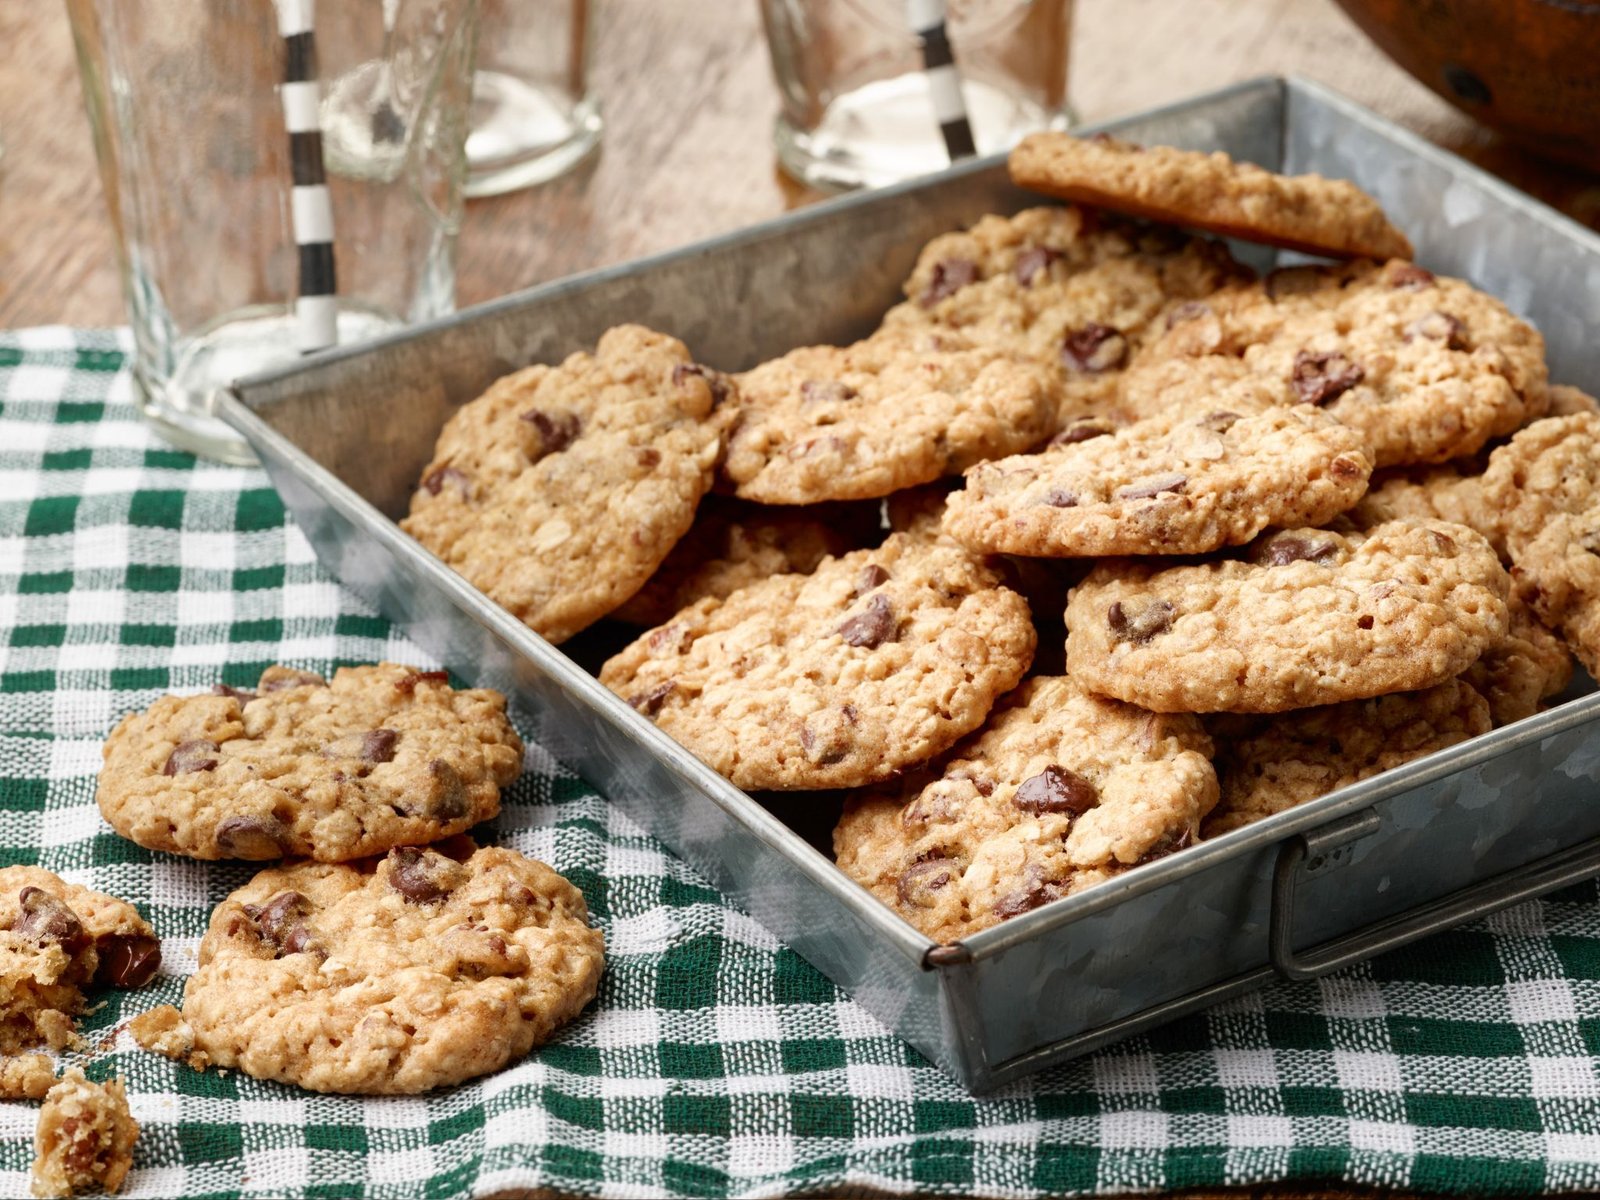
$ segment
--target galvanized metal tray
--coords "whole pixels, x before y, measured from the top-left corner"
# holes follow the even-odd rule
[[[802,343],[843,340],[866,333],[892,302],[922,243],[981,216],[1040,202],[1012,187],[996,158],[882,192],[843,198],[686,250],[540,287],[382,340],[241,383],[222,405],[223,416],[249,439],[325,565],[463,676],[511,692],[530,716],[533,735],[920,1050],[976,1092],[1281,976],[1305,978],[1600,870],[1600,698],[1587,681],[1560,707],[1157,862],[952,945],[935,945],[845,878],[803,833],[817,806],[799,797],[780,806],[794,826],[716,775],[594,680],[604,635],[552,648],[401,533],[395,524],[445,418],[502,373],[589,346],[613,323],[638,321],[681,336],[703,362],[737,370]],[[1600,238],[1448,154],[1316,85],[1269,78],[1105,126],[1137,140],[1226,151],[1271,168],[1352,178],[1378,196],[1433,269],[1470,278],[1535,322],[1547,337],[1553,377],[1600,391],[1600,365],[1587,332],[1600,322]],[[1272,265],[1271,251],[1239,247],[1259,267]]]

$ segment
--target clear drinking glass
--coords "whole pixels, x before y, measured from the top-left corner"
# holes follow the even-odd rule
[[[781,106],[774,136],[779,159],[786,171],[806,184],[831,190],[880,185],[942,169],[950,162],[926,75],[921,40],[913,30],[906,0],[760,0]],[[1065,128],[1073,119],[1067,95],[1073,0],[949,0],[947,29],[978,154],[1006,151],[1026,134],[1044,128]]]
[[[495,195],[551,180],[574,166],[597,146],[603,126],[599,103],[589,92],[590,6],[587,0],[480,0],[478,53],[467,149],[469,172],[466,194],[470,197]]]
[[[287,53],[272,0],[67,0],[85,97],[118,251],[120,272],[134,338],[136,394],[144,414],[170,442],[230,463],[255,461],[248,447],[212,413],[215,392],[233,379],[296,356],[299,255],[292,221],[290,141],[280,94]],[[460,215],[477,0],[323,0],[314,13],[322,150],[332,210],[339,342],[347,343],[454,310],[454,246]]]

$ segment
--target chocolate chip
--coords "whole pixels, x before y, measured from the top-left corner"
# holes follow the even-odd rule
[[[955,258],[941,261],[934,266],[930,282],[920,298],[920,305],[925,308],[931,307],[979,278],[978,264],[968,259]]]
[[[1430,529],[1428,532],[1436,547],[1441,553],[1453,554],[1457,548],[1457,543],[1447,535],[1437,530]]]
[[[1420,317],[1406,326],[1403,336],[1407,343],[1419,337],[1443,343],[1451,350],[1463,350],[1467,348],[1465,337],[1466,328],[1463,322],[1454,316],[1439,310],[1434,310]]]
[[[852,387],[839,380],[806,380],[800,386],[801,400],[806,403],[843,403],[857,398],[858,392]]]
[[[1050,445],[1067,445],[1080,443],[1111,434],[1114,430],[1108,422],[1090,418],[1076,421],[1051,439]]]
[[[1281,566],[1300,561],[1307,561],[1322,564],[1338,556],[1339,548],[1338,542],[1285,534],[1273,537],[1264,544],[1257,558],[1258,564],[1266,566]]]
[[[163,776],[173,776],[186,773],[214,770],[218,764],[219,745],[207,739],[192,739],[177,744],[171,752],[162,769]]]
[[[1374,625],[1374,617],[1370,614],[1359,616],[1357,623],[1359,628],[1363,630],[1371,630]]]
[[[395,687],[398,692],[407,695],[412,695],[419,684],[424,682],[439,683],[448,683],[448,671],[434,671],[412,672],[396,681]]]
[[[259,690],[264,694],[303,686],[327,686],[326,680],[317,673],[281,666],[271,666],[263,672],[258,683]]]
[[[1435,284],[1436,278],[1432,272],[1415,264],[1408,263],[1393,267],[1388,273],[1388,282],[1392,288],[1403,290],[1420,291]]]
[[[677,686],[675,680],[668,679],[648,691],[629,697],[627,702],[636,710],[647,716],[655,716],[667,698],[675,691]]]
[[[1300,402],[1320,405],[1329,403],[1362,381],[1365,376],[1363,369],[1340,352],[1312,352],[1303,350],[1297,353],[1292,370],[1290,383]]]
[[[802,725],[800,731],[800,741],[808,763],[819,766],[832,766],[842,761],[850,754],[851,746],[837,737],[832,737],[819,748],[817,736],[809,726]]]
[[[1169,493],[1175,494],[1184,492],[1188,482],[1187,475],[1172,473],[1153,477],[1119,488],[1115,494],[1118,499],[1137,499],[1150,498]]]
[[[658,466],[662,458],[660,451],[652,447],[642,447],[636,453],[637,462],[642,467],[648,469]]]
[[[463,499],[470,499],[470,480],[466,473],[454,467],[446,466],[435,469],[426,475],[422,481],[422,487],[432,495],[438,496],[443,488],[447,483],[456,488]]]
[[[953,877],[953,865],[949,859],[935,856],[915,863],[903,870],[896,881],[896,890],[901,902],[913,907],[928,908],[936,905],[938,897],[934,894],[949,884]]]
[[[1339,455],[1330,464],[1330,472],[1334,477],[1345,480],[1351,480],[1363,477],[1367,474],[1367,470],[1361,461],[1351,456],[1345,455]]]
[[[447,858],[434,852],[414,847],[400,847],[390,851],[387,857],[389,865],[389,883],[408,901],[419,904],[434,903],[444,898],[455,887],[450,877],[460,869]]]
[[[1031,287],[1035,279],[1042,273],[1047,272],[1050,265],[1061,257],[1060,253],[1047,247],[1035,246],[1024,251],[1018,258],[1014,267],[1015,278],[1022,286]]]
[[[719,406],[727,399],[730,389],[729,377],[722,372],[697,363],[675,365],[672,377],[674,386],[681,386],[687,378],[694,377],[702,378],[706,383],[711,393],[713,407]]]
[[[1166,320],[1166,327],[1170,330],[1175,326],[1211,314],[1212,310],[1210,305],[1203,301],[1191,300],[1180,304],[1169,311]]]
[[[313,911],[312,901],[301,893],[292,890],[279,893],[264,906],[244,905],[245,914],[254,922],[261,941],[274,949],[277,958],[316,949],[314,937],[306,923]]]
[[[225,818],[217,827],[214,838],[224,856],[257,861],[282,857],[289,848],[290,840],[287,828],[276,817],[268,816],[242,815]]]
[[[1096,322],[1090,322],[1082,328],[1068,332],[1063,338],[1061,352],[1063,362],[1077,372],[1094,374],[1112,370],[1122,365],[1127,358],[1128,344],[1123,334],[1116,329]]]
[[[997,901],[993,910],[996,915],[1002,919],[1008,919],[1040,907],[1057,897],[1061,893],[1059,888],[1042,882],[1038,882],[1007,894]]]
[[[891,577],[890,573],[880,565],[875,563],[870,563],[859,572],[853,595],[853,597],[859,597],[889,581]]]
[[[464,781],[452,763],[442,759],[433,759],[428,764],[430,783],[429,791],[422,814],[434,819],[451,820],[464,815],[469,808]]]
[[[1143,644],[1171,628],[1176,611],[1169,601],[1158,599],[1130,613],[1127,607],[1119,600],[1110,606],[1107,616],[1109,627],[1118,640]]]
[[[839,628],[839,632],[845,643],[853,647],[874,648],[886,642],[896,640],[896,623],[888,599],[880,593],[872,596],[865,611],[846,620]]]
[[[95,975],[96,981],[119,988],[130,989],[144,986],[156,974],[161,962],[160,942],[155,938],[139,935],[111,935],[97,940],[99,960]]]
[[[1012,798],[1013,805],[1022,811],[1033,814],[1066,813],[1075,816],[1081,815],[1097,805],[1099,801],[1098,791],[1091,781],[1069,768],[1051,765],[1042,772],[1023,781],[1018,787]]]
[[[648,636],[647,643],[651,653],[657,655],[665,653],[681,654],[693,643],[694,638],[688,626],[673,622],[653,630]]]
[[[575,440],[581,429],[581,421],[577,414],[564,410],[546,411],[538,409],[532,409],[520,415],[519,419],[532,425],[540,436],[543,454],[560,452]]]
[[[367,762],[384,763],[392,761],[400,734],[396,731],[385,727],[363,733],[360,749],[360,757]]]
[[[1194,831],[1187,825],[1176,831],[1169,831],[1160,838],[1145,852],[1140,861],[1149,862],[1165,857],[1189,846],[1194,841]]]
[[[1219,434],[1225,433],[1242,418],[1239,414],[1228,411],[1217,411],[1205,415],[1198,419],[1196,423],[1207,430]]]
[[[215,695],[232,697],[242,705],[256,699],[257,692],[235,688],[225,684],[218,683],[212,686],[211,693]]]
[[[15,932],[42,947],[54,944],[59,945],[70,955],[76,954],[89,945],[90,938],[77,914],[65,902],[35,886],[26,886],[19,893],[20,912],[13,927]]]
[[[1067,489],[1056,487],[1048,490],[1041,503],[1045,505],[1060,508],[1068,508],[1078,506],[1079,498],[1077,494]]]

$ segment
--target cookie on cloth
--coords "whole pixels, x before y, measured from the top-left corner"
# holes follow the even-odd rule
[[[804,506],[759,506],[715,495],[704,499],[693,526],[640,591],[609,615],[620,621],[647,627],[665,623],[679,610],[706,596],[722,598],[745,586],[778,574],[811,572],[825,557],[842,554],[880,540],[878,505],[869,503]]]
[[[1160,712],[1276,712],[1429,687],[1460,674],[1507,632],[1509,580],[1491,546],[1471,529],[1443,522],[1394,522],[1349,536],[1324,530],[1294,528],[1253,543],[1248,557],[1172,566],[1157,561],[1124,559],[1103,561],[1071,595],[1066,612],[1068,661],[1073,675],[1091,690]]]
[[[74,1017],[88,1009],[84,990],[98,984],[130,989],[142,986],[154,976],[161,962],[160,941],[132,904],[65,880],[37,866],[16,865],[0,869],[0,1052],[9,1055],[40,1043],[58,1051],[75,1043]],[[14,1086],[29,1087],[27,1079],[17,1079]]]
[[[880,547],[826,560],[810,575],[778,575],[721,599],[706,598],[643,636],[603,665],[599,680],[735,785],[750,789],[801,790],[856,786],[884,780],[939,753],[982,723],[996,699],[1022,679],[1037,640],[1026,602],[1001,584],[996,571],[953,544],[895,533]]]
[[[1489,703],[1467,682],[1456,678],[1421,691],[1399,693],[1267,716],[1224,715],[1206,719],[1206,725],[1216,744],[1215,763],[1221,787],[1221,799],[1202,827],[1203,836],[1209,839],[1489,731],[1493,725]]]
[[[1088,693],[1069,677],[1035,677],[1003,699],[981,731],[957,746],[931,781],[917,773],[901,788],[850,798],[833,836],[838,866],[921,931],[942,942],[952,941],[1101,881],[1111,874],[1191,842],[1218,795],[1209,739],[1194,716],[1157,714]]]
[[[275,665],[264,671],[254,693],[219,685],[208,695],[163,697],[147,710],[125,717],[106,741],[96,797],[102,813],[115,830],[142,846],[202,859],[271,859],[291,855],[341,861],[382,852],[394,846],[427,843],[462,831],[498,813],[500,791],[520,773],[523,746],[505,715],[505,696],[487,689],[454,690],[444,673],[385,663],[337,670],[331,683],[312,673]]]
[[[80,1067],[70,1067],[45,1096],[36,1123],[31,1191],[35,1197],[63,1197],[90,1192],[117,1193],[131,1168],[133,1149],[140,1132],[140,1125],[131,1115],[122,1080],[114,1077],[101,1084],[89,1080]]]
[[[1027,450],[1048,438],[1055,428],[1055,401],[1047,369],[1001,350],[920,334],[884,330],[852,346],[806,346],[737,376],[740,410],[721,469],[724,482],[738,497],[766,504],[810,504],[823,501],[871,499],[960,472],[981,459]]]
[[[1318,410],[1304,406],[1274,406],[1258,412],[1218,409],[1177,420],[1152,418],[1104,435],[1053,446],[1038,454],[1015,456],[977,465],[966,474],[966,488],[950,496],[944,519],[944,531],[974,551],[1044,557],[1195,554],[1248,542],[1269,527],[1318,526],[1357,503],[1373,468],[1360,434]]]
[[[1592,675],[1600,670],[1600,414],[1581,412],[1534,422],[1492,453],[1483,481],[1484,498],[1503,523],[1517,592],[1544,624],[1560,632]]]
[[[576,353],[557,366],[534,366],[503,378],[447,421],[401,527],[482,591],[551,642],[561,642],[606,614],[637,592],[691,525],[699,499],[709,489],[724,430],[734,410],[727,378],[694,362],[682,342],[639,326],[625,324],[604,333],[594,354]]]
[[[1412,248],[1407,238],[1390,222],[1376,201],[1351,182],[1314,175],[1284,176],[1218,152],[1207,153],[1164,146],[1145,147],[1100,133],[1083,139],[1059,131],[1030,134],[1009,155],[1012,181],[1029,190],[1146,218],[1329,257],[1411,258]]]
[[[264,870],[216,907],[200,947],[198,969],[185,986],[182,1016],[187,1035],[212,1064],[320,1092],[410,1095],[483,1075],[519,1058],[577,1015],[595,994],[603,967],[602,935],[591,927],[582,893],[548,867],[507,848],[478,848],[462,837],[437,848],[398,847],[376,862],[337,864],[302,862]]]

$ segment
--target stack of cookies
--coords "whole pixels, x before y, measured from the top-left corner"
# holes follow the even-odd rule
[[[1600,665],[1600,414],[1582,393],[1548,386],[1541,336],[1492,297],[1410,262],[1411,246],[1371,199],[1347,182],[1277,175],[1215,156],[1048,133],[1025,140],[1010,160],[1016,182],[1068,202],[995,217],[930,242],[879,330],[851,347],[807,346],[735,376],[698,364],[677,340],[633,326],[611,330],[594,353],[507,377],[447,424],[403,527],[552,641],[606,616],[649,627],[602,667],[600,681],[741,788],[847,793],[834,837],[838,865],[930,937],[950,941],[1208,838],[1534,712],[1568,684],[1573,649]],[[1241,237],[1324,257],[1256,278],[1217,241],[1184,229]]]

